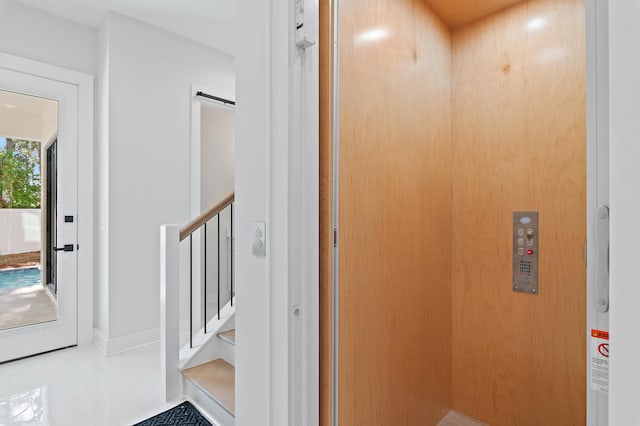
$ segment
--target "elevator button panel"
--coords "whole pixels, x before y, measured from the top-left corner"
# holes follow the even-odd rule
[[[513,230],[512,234],[513,242],[513,259],[512,266],[513,276],[512,280],[513,284],[513,291],[523,293],[535,295],[539,294],[538,282],[539,248],[538,250],[539,232],[538,212],[513,212]]]

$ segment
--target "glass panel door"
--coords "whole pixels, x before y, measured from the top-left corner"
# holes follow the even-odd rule
[[[0,69],[0,229],[0,235],[4,236],[0,242],[0,363],[77,344],[77,257],[76,253],[77,159],[77,86],[8,70]]]

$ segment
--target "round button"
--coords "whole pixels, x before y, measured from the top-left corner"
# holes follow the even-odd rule
[[[256,238],[261,238],[263,234],[261,230],[262,229],[257,229],[256,228],[255,233]]]
[[[518,236],[523,236],[524,234],[524,229],[520,228],[519,228],[517,232],[518,234]]]
[[[518,245],[523,245],[524,243],[524,242],[523,238],[519,238],[518,241]]]
[[[255,247],[259,249],[260,247],[261,249],[263,244],[261,240],[256,240],[254,244],[255,244]]]

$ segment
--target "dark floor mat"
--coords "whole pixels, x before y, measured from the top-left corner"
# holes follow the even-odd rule
[[[191,403],[187,401],[173,408],[134,425],[135,426],[172,426],[176,425],[199,426],[212,426],[212,424],[200,414],[200,413]]]

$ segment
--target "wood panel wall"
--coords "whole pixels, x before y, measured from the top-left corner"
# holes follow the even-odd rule
[[[451,287],[450,276],[451,254],[451,78],[450,30],[421,0],[349,0],[340,3],[340,75],[339,302],[339,420],[341,425],[434,425],[446,414],[450,405],[451,369]]]
[[[538,0],[524,3],[459,29],[453,32],[453,366],[452,400],[454,409],[493,425],[584,425],[586,408],[585,345],[586,293],[585,258],[586,222],[586,165],[585,6],[583,0]],[[512,213],[515,209],[540,211],[539,278],[539,296],[532,296],[512,292],[511,273],[511,237]]]

